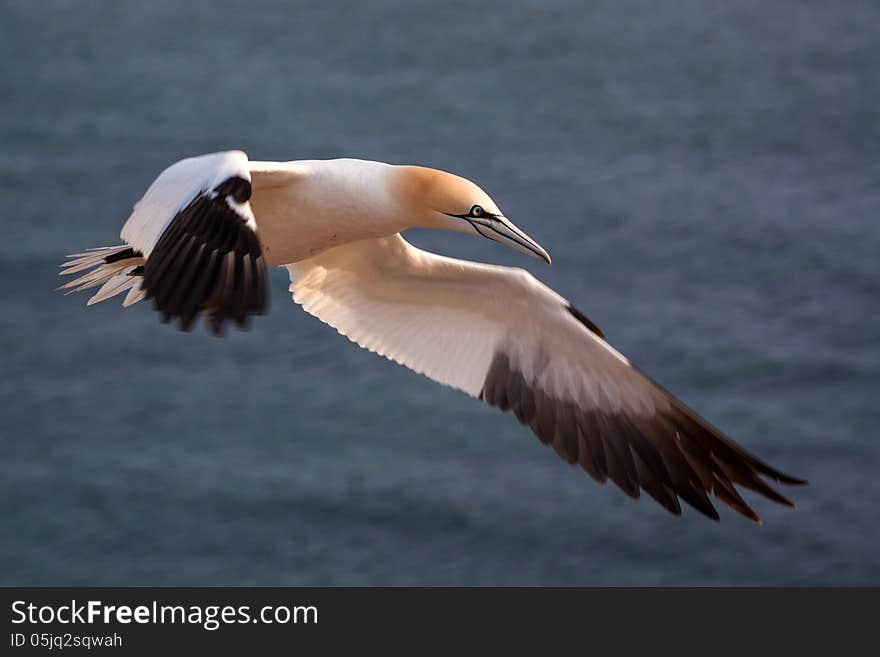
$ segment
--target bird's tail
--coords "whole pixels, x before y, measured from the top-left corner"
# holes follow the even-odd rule
[[[73,280],[57,288],[68,294],[102,285],[99,290],[88,301],[89,306],[126,291],[129,291],[122,305],[127,307],[143,299],[147,292],[142,288],[144,259],[141,253],[126,245],[109,247],[100,247],[67,256],[68,260],[61,265],[60,275],[81,274]]]

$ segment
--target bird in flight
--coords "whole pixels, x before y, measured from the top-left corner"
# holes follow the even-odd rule
[[[410,227],[447,229],[485,237],[550,264],[548,252],[505,217],[489,196],[473,182],[441,170],[352,159],[258,162],[235,150],[181,160],[160,173],[121,229],[122,244],[69,255],[60,274],[79,274],[60,288],[68,292],[100,287],[87,303],[91,305],[125,292],[124,307],[150,298],[163,320],[190,331],[200,314],[217,336],[229,322],[245,329],[250,316],[267,312],[267,266],[286,266],[294,302],[360,346],[514,415],[569,464],[577,464],[601,484],[610,479],[632,499],[645,492],[676,516],[681,514],[680,498],[713,520],[720,519],[710,495],[756,523],[761,520],[736,489],[749,489],[783,505],[794,506],[764,480],[793,485],[805,483],[771,467],[725,436],[644,374],[606,342],[599,328],[565,299],[522,269],[467,262],[413,248],[399,233]]]

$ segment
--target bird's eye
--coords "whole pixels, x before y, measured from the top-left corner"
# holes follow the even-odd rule
[[[470,215],[474,217],[482,217],[484,213],[483,208],[479,205],[475,205],[471,208]]]

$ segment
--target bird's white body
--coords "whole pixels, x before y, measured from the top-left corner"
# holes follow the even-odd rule
[[[265,309],[265,265],[284,265],[289,270],[293,299],[307,311],[363,347],[514,414],[569,462],[577,462],[600,482],[610,478],[634,498],[643,488],[674,514],[680,512],[678,496],[713,518],[718,516],[705,494],[710,493],[744,515],[759,519],[732,486],[737,483],[783,503],[789,503],[759,478],[759,474],[786,483],[798,483],[745,452],[641,373],[605,341],[596,327],[567,301],[523,270],[462,261],[429,253],[409,245],[399,233],[410,226],[452,229],[482,235],[549,262],[547,252],[504,217],[486,192],[463,178],[430,169],[348,159],[323,161],[251,162],[243,152],[233,151],[180,161],[162,173],[148,190],[122,229],[124,245],[78,254],[62,274],[92,270],[64,287],[72,290],[102,285],[90,304],[127,290],[126,306],[150,295],[166,319],[177,318],[186,330],[201,312],[218,333],[226,320],[244,321]]]
[[[268,264],[281,265],[296,262],[316,255],[332,247],[359,240],[390,235],[403,229],[405,224],[394,210],[394,200],[389,189],[390,164],[351,159],[298,161],[285,163],[252,163],[251,174],[255,192],[250,203],[258,220],[258,230]]]

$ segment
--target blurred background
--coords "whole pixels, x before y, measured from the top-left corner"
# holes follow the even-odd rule
[[[0,189],[5,200],[0,245],[0,585],[880,585],[880,344],[878,256],[880,252],[880,6],[877,2],[553,0],[362,2],[3,1],[0,28]],[[718,525],[688,509],[676,520],[648,498],[635,502],[566,465],[512,418],[358,349],[291,303],[284,269],[273,272],[270,315],[223,340],[162,325],[147,303],[123,311],[115,300],[86,310],[86,296],[55,294],[57,266],[67,253],[115,242],[132,206],[159,171],[184,156],[232,148],[266,160],[355,157],[444,168],[474,179],[554,256],[552,268],[467,235],[407,233],[417,245],[451,255],[526,267],[585,311],[632,360],[737,440],[782,470],[810,479],[810,487],[787,490],[799,504],[794,512],[750,496],[766,525],[757,527],[724,509]]]

